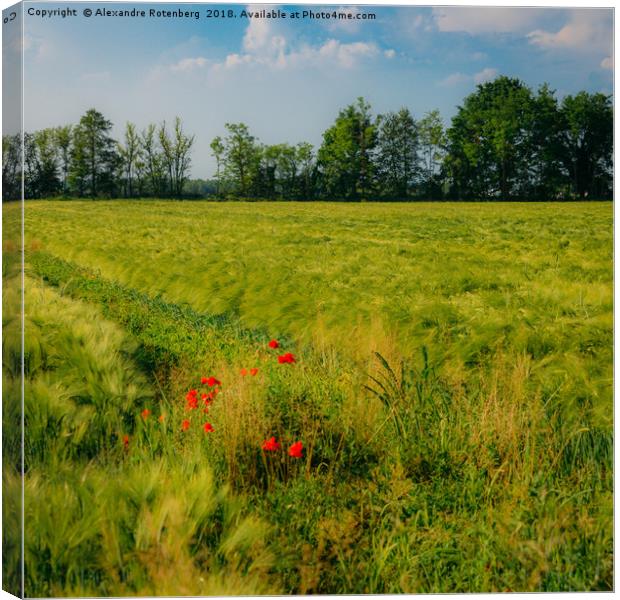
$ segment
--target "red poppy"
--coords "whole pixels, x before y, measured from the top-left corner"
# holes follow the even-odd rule
[[[246,368],[242,368],[240,371],[241,376],[246,376],[248,371],[247,370]]]
[[[188,395],[193,396],[197,396],[197,390],[195,389],[191,389],[188,393]]]
[[[296,362],[296,360],[293,355],[292,353],[286,353],[286,354],[278,356],[278,361],[280,364],[291,363],[291,364]]]
[[[144,420],[145,419],[151,414],[151,411],[148,409],[144,409],[141,414]]]
[[[259,370],[258,368],[251,368],[250,371],[250,375],[253,376],[257,375],[257,374]]]
[[[211,423],[207,422],[206,422],[203,427],[203,428],[206,434],[207,433],[214,431],[214,429]]]
[[[182,423],[181,427],[182,431],[186,431],[190,426],[190,421],[186,419],[182,421]]]
[[[201,399],[204,400],[205,400],[209,397],[208,396],[206,393],[202,393],[201,395]]]
[[[221,384],[221,382],[214,377],[209,377],[206,382],[206,384],[210,387],[217,386],[215,385],[220,386]]]
[[[279,344],[277,340],[273,339],[268,343],[269,348],[275,349],[279,347]]]
[[[163,423],[165,419],[165,415],[163,414],[161,415],[160,415],[158,420],[159,420],[160,423]]]
[[[301,441],[297,441],[291,445],[288,452],[289,456],[293,457],[294,458],[302,458],[303,445]]]
[[[196,409],[198,406],[198,398],[196,397],[192,397],[188,399],[187,410]]]
[[[128,435],[124,435],[123,438],[123,443],[125,448],[127,448],[129,444],[129,437]]]
[[[273,437],[272,437],[268,440],[264,441],[262,445],[262,449],[265,451],[275,451],[280,450],[281,446],[276,440],[274,435]]]
[[[207,383],[208,379],[206,377],[202,377],[201,380],[201,384],[204,385]]]

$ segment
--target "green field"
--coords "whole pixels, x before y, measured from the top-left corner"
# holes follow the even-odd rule
[[[451,592],[609,590],[613,588],[613,207],[611,203],[456,204],[230,203],[148,201],[26,202],[26,399],[26,592],[27,596]],[[19,236],[19,205],[4,205],[4,409],[5,577],[18,586],[17,529],[6,526],[19,486]],[[187,390],[212,391],[201,376],[222,381],[207,414],[188,407]],[[287,455],[287,449],[297,440],[303,443],[302,458]],[[260,449],[274,435],[283,447],[276,452]],[[297,362],[280,364],[276,357],[292,352]]]

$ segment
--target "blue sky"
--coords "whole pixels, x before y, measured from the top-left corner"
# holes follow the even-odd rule
[[[82,17],[82,9],[106,6],[115,10],[133,8],[136,4],[26,3],[26,8],[77,8],[80,17],[63,19],[25,16],[25,123],[27,131],[76,121],[90,106],[99,109],[115,124],[114,135],[120,139],[126,120],[141,127],[180,115],[188,132],[196,134],[192,176],[211,177],[215,168],[209,145],[214,136],[225,134],[224,123],[244,121],[263,143],[308,141],[319,146],[322,133],[331,124],[341,108],[363,95],[378,114],[408,106],[416,118],[437,107],[447,124],[466,95],[474,91],[476,85],[501,74],[517,77],[534,89],[547,81],[560,97],[582,91],[612,93],[613,78],[613,11],[609,9],[482,7],[427,7],[347,6],[308,7],[314,11],[374,12],[377,20],[341,22],[330,20],[205,19],[203,5],[144,4],[140,8],[200,10],[201,19],[133,19]],[[256,10],[273,6],[209,5],[213,8]],[[301,9],[292,5],[275,5],[288,14]]]

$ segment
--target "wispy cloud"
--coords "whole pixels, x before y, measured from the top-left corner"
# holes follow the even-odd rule
[[[207,58],[203,57],[196,57],[192,58],[185,58],[170,66],[170,70],[176,72],[189,72],[205,68],[210,62]]]
[[[439,82],[439,86],[449,87],[453,87],[458,85],[463,84],[471,80],[471,76],[469,76],[459,72],[451,74]]]
[[[493,33],[524,33],[531,29],[545,12],[545,9],[510,7],[494,7],[438,7],[433,9],[433,14],[437,30],[444,32],[465,32],[473,35]]]
[[[480,84],[493,79],[499,74],[499,69],[488,67],[478,72],[470,75],[458,72],[451,74],[439,82],[438,85],[445,87],[454,87],[460,85],[473,83]]]
[[[481,71],[473,75],[473,79],[476,84],[480,84],[491,80],[497,77],[498,73],[499,73],[498,69],[494,68],[486,68]]]

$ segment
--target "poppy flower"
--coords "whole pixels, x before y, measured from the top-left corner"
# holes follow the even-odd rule
[[[196,409],[198,406],[198,398],[196,397],[192,397],[188,399],[187,410]]]
[[[190,426],[190,421],[186,419],[182,421],[182,423],[181,427],[182,431],[186,431]]]
[[[251,368],[250,371],[250,375],[253,376],[257,375],[258,371],[259,371],[258,368]]]
[[[125,448],[127,448],[129,444],[129,437],[128,435],[124,435],[123,438],[123,443]]]
[[[165,419],[165,415],[163,414],[161,415],[160,415],[158,419],[160,423],[163,423]]]
[[[240,371],[241,376],[246,376],[248,371],[247,370],[246,368],[242,368]]]
[[[291,445],[288,452],[289,456],[293,457],[294,458],[302,458],[303,445],[301,441],[297,441]]]
[[[188,395],[193,396],[197,396],[197,390],[195,389],[191,389],[188,393]]]
[[[276,440],[274,435],[273,437],[272,437],[268,440],[264,441],[262,445],[262,449],[265,451],[275,451],[280,450],[281,446]]]
[[[148,409],[144,409],[141,414],[143,418],[144,419],[148,418],[148,417],[151,413],[152,412]]]
[[[273,339],[268,343],[269,348],[275,349],[279,347],[279,344],[277,340]]]
[[[286,354],[278,356],[278,362],[281,364],[289,363],[291,364],[296,362],[296,360],[293,355],[292,353],[286,353]]]
[[[207,422],[206,422],[203,427],[203,428],[206,434],[207,433],[214,431],[214,429],[211,423]]]
[[[213,387],[217,385],[217,386],[221,386],[221,382],[214,377],[209,377],[206,382],[206,383],[209,387]]]
[[[201,384],[203,385],[207,384],[208,379],[206,377],[202,377],[201,380]]]

